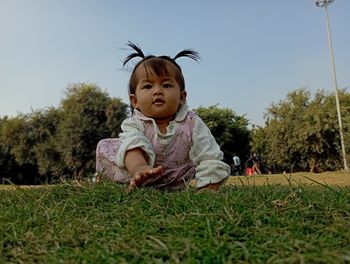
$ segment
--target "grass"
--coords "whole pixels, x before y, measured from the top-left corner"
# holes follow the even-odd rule
[[[350,172],[342,171],[335,172],[313,173],[301,172],[290,174],[276,174],[270,175],[268,174],[252,176],[245,177],[247,176],[230,177],[228,184],[231,185],[262,185],[271,184],[292,185],[299,186],[297,185],[319,186],[320,184],[336,186],[350,186]]]
[[[346,186],[335,186],[322,183],[309,186],[303,183],[286,185],[265,183],[263,185],[247,184],[225,185],[218,194],[207,192],[196,193],[193,188],[180,192],[162,192],[149,189],[138,189],[128,195],[125,186],[105,182],[95,185],[86,183],[82,185],[69,184],[53,186],[49,188],[20,188],[0,191],[0,263],[191,263],[350,263],[350,188]]]

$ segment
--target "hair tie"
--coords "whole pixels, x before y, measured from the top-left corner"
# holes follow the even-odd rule
[[[200,61],[200,57],[198,52],[188,49],[187,50],[183,50],[178,53],[173,59],[174,61],[179,58],[182,57],[188,57],[198,62],[199,59]]]
[[[186,49],[179,52],[174,58],[170,58],[169,56],[158,56],[158,58],[160,58],[168,60],[172,62],[178,67],[179,67],[175,61],[177,59],[181,57],[187,57],[192,59],[198,62],[200,59],[199,53],[195,51],[190,49]],[[135,52],[131,54],[126,57],[123,63],[123,67],[124,66],[132,59],[138,57],[142,58],[141,62],[147,59],[153,58],[155,57],[154,55],[150,55],[146,57],[140,47],[130,41],[128,41],[127,45],[136,52]]]
[[[136,57],[141,57],[143,60],[145,57],[145,56],[140,47],[130,41],[128,41],[127,45],[132,48],[132,49],[136,51],[136,52],[131,54],[127,56],[123,63],[123,66],[125,66],[127,62]]]

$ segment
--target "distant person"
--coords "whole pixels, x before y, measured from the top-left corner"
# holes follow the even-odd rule
[[[96,152],[96,172],[116,182],[129,184],[129,190],[139,187],[148,186],[158,189],[167,190],[180,190],[185,188],[189,181],[196,177],[196,189],[207,189],[218,190],[230,174],[230,167],[222,161],[223,154],[210,131],[201,118],[188,109],[186,101],[187,94],[185,90],[185,84],[182,71],[176,60],[182,57],[188,57],[197,61],[199,57],[197,52],[190,50],[184,50],[180,52],[173,58],[166,56],[145,56],[141,49],[133,43],[127,43],[136,52],[128,55],[123,64],[125,66],[131,59],[139,57],[142,59],[134,66],[129,83],[129,96],[133,111],[132,117],[124,120],[121,126],[122,132],[118,138],[101,140],[98,144]]]
[[[233,174],[236,175],[240,175],[241,173],[241,161],[239,157],[235,154],[234,155],[232,159],[233,159]]]
[[[260,171],[261,164],[261,160],[259,156],[255,153],[253,153],[253,158],[252,156],[253,164],[253,173],[255,174],[259,174],[257,175],[261,174],[261,169]]]
[[[254,174],[253,166],[254,166],[253,156],[251,155],[248,159],[245,164],[245,174],[246,176],[250,176]]]

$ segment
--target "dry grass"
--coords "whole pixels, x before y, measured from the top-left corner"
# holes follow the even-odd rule
[[[48,184],[40,185],[13,185],[15,184],[9,185],[4,185],[0,184],[0,191],[3,190],[10,190],[25,189],[34,188],[51,187],[55,185],[46,185]]]
[[[276,184],[281,185],[297,185],[316,186],[321,184],[335,186],[350,186],[350,172],[338,171],[339,172],[334,172],[314,173],[304,172],[280,174],[267,174],[251,176],[231,176],[225,185],[237,185],[235,186],[248,185],[254,186],[271,184],[272,185]],[[53,185],[38,185],[34,186],[22,185],[0,185],[0,190],[15,190],[19,188],[33,188],[48,187]],[[195,185],[195,182],[192,182],[192,185]]]
[[[303,172],[288,174],[273,174],[269,175],[267,174],[263,175],[251,176],[231,176],[226,184],[231,185],[257,185],[276,184],[287,185],[291,184],[296,185],[316,185],[323,184],[335,186],[350,186],[350,172],[341,171],[335,172],[313,173]]]

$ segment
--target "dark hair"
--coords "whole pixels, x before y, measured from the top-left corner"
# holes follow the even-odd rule
[[[149,69],[157,75],[168,75],[167,61],[176,66],[178,70],[176,73],[175,78],[179,84],[181,91],[185,91],[185,83],[181,68],[176,62],[175,60],[181,57],[188,57],[196,61],[200,59],[199,53],[195,51],[189,49],[183,50],[177,54],[174,58],[167,56],[157,56],[151,55],[145,56],[140,47],[133,43],[129,41],[127,45],[132,48],[135,52],[127,56],[123,63],[123,67],[132,59],[136,57],[141,57],[142,59],[135,66],[130,77],[128,90],[129,94],[134,94],[136,89],[137,81],[135,73],[136,69],[142,64],[146,67],[146,70]]]

